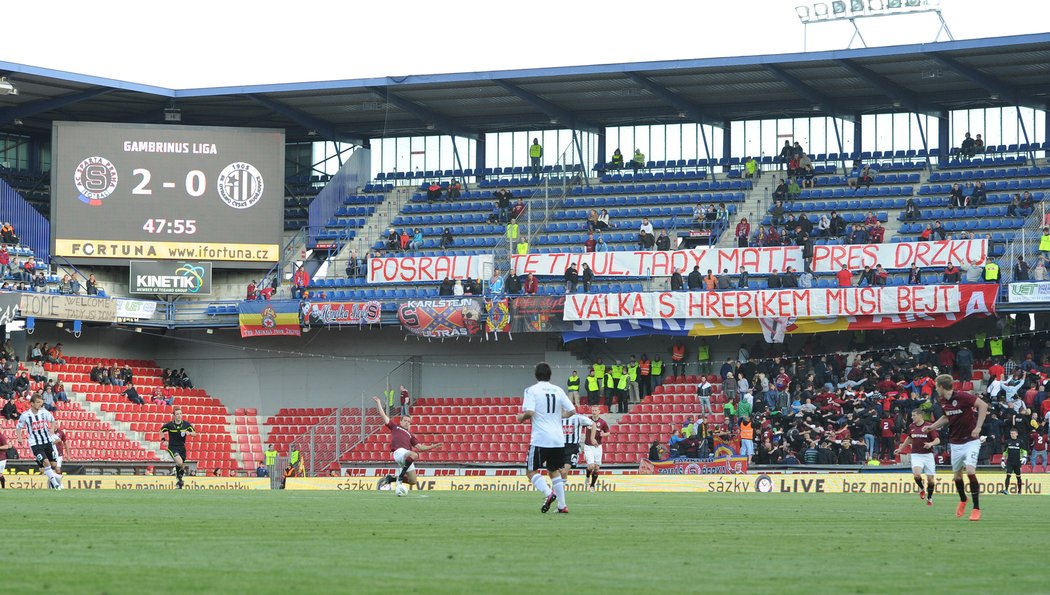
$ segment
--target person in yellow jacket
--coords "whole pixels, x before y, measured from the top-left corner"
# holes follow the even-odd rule
[[[529,243],[527,237],[523,236],[517,244],[516,249],[516,253],[519,255],[527,255],[529,251]]]
[[[599,391],[598,396],[603,399],[605,394],[605,385],[606,367],[601,358],[599,357],[593,365],[593,370],[598,382]],[[595,405],[600,403],[592,400],[591,404]]]
[[[607,403],[610,413],[613,409],[613,405],[618,402],[620,381],[625,376],[621,366],[618,363],[611,366],[607,375],[607,391],[608,399]]]
[[[994,262],[990,261],[986,263],[984,270],[984,281],[991,283],[999,283],[999,266]]]
[[[568,379],[566,385],[568,396],[576,407],[579,407],[581,380],[576,370],[574,370]]]
[[[519,238],[519,225],[517,224],[516,219],[511,218],[510,223],[506,227],[506,236],[509,243],[513,245]]]
[[[1043,228],[1043,234],[1040,239],[1039,244],[1039,250],[1042,255],[1046,257],[1050,258],[1050,226]]]
[[[594,369],[592,369],[586,379],[587,387],[587,404],[593,406],[599,403],[602,385],[597,377]]]
[[[628,390],[629,376],[626,369],[623,365],[619,365],[620,375],[617,381],[617,393],[618,413],[628,413]]]
[[[532,144],[529,149],[529,153],[532,175],[534,176],[538,176],[541,170],[542,165],[543,149],[538,140],[538,138],[534,138]]]
[[[641,168],[644,168],[645,164],[645,154],[641,152],[638,148],[636,148],[632,159],[631,164],[632,168],[636,171]]]
[[[630,361],[627,367],[628,385],[628,403],[635,403],[639,402],[639,384],[638,380],[639,370],[639,365],[634,355],[630,355]]]
[[[654,388],[658,386],[662,383],[662,376],[664,364],[661,358],[661,355],[657,354],[651,362],[651,381]]]

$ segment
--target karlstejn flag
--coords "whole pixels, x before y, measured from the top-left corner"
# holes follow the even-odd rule
[[[269,301],[265,300],[241,301],[238,306],[240,330],[242,338],[264,336],[300,336],[299,302],[291,300]]]

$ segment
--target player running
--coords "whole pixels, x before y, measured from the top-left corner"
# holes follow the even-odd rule
[[[59,428],[57,422],[49,410],[43,409],[43,396],[35,392],[30,399],[30,409],[22,413],[16,425],[16,434],[21,427],[26,429],[27,440],[38,466],[42,468],[45,475],[48,479],[50,489],[63,489],[61,483],[61,475],[56,472],[55,467],[57,467],[53,432]]]
[[[956,513],[956,517],[962,517],[965,512],[967,497],[962,477],[964,468],[968,477],[974,507],[968,520],[979,521],[981,517],[979,502],[980,485],[976,475],[976,468],[981,442],[979,438],[981,429],[988,411],[988,406],[986,402],[970,393],[952,389],[954,380],[951,375],[941,374],[935,380],[935,389],[944,414],[931,424],[924,426],[926,431],[936,430],[947,425],[949,429],[949,440],[954,481],[960,500]]]
[[[187,434],[195,433],[194,426],[182,419],[182,411],[180,407],[175,407],[172,412],[173,416],[172,420],[161,427],[161,446],[166,449],[176,466],[176,489],[183,489],[184,483],[183,478],[185,471],[186,450],[185,443]]]
[[[580,446],[581,440],[588,428],[594,424],[592,420],[584,415],[576,414],[562,420],[564,439],[565,459],[562,474],[563,478],[567,481],[573,468],[577,465],[579,458]]]
[[[1022,492],[1021,468],[1027,461],[1028,452],[1025,448],[1025,444],[1019,437],[1019,430],[1015,427],[1010,428],[1010,437],[1006,442],[1002,458],[1001,465],[1006,472],[1006,476],[1004,488],[1000,493],[1004,495],[1009,495],[1010,479],[1011,474],[1016,476],[1017,493],[1019,496]]]
[[[530,445],[526,465],[527,476],[536,489],[546,496],[540,512],[547,513],[556,498],[559,513],[569,513],[565,498],[565,481],[561,474],[565,461],[565,439],[562,428],[562,420],[575,414],[575,408],[562,389],[550,383],[552,372],[549,364],[542,362],[536,365],[534,373],[537,383],[525,389],[521,412],[517,416],[517,422],[532,421]],[[543,467],[552,477],[551,488],[539,472]]]
[[[430,445],[420,444],[410,430],[412,419],[410,415],[402,415],[399,423],[393,422],[387,414],[379,397],[373,397],[384,425],[390,430],[391,437],[390,448],[394,461],[401,466],[401,470],[397,476],[387,475],[380,479],[376,488],[380,489],[396,480],[395,491],[402,483],[412,486],[417,485],[417,478],[414,463],[419,457],[419,453],[425,452],[442,447],[441,443]]]
[[[587,479],[589,483],[588,491],[594,492],[602,460],[602,439],[608,436],[610,429],[608,423],[600,417],[600,413],[595,406],[591,412],[592,425],[587,432],[583,449],[587,465]]]
[[[894,451],[895,455],[900,453],[906,446],[911,445],[911,454],[910,459],[915,481],[920,489],[919,496],[921,500],[925,499],[928,506],[933,506],[932,498],[935,488],[935,462],[932,447],[941,444],[936,430],[925,431],[924,427],[926,423],[923,412],[920,408],[914,408],[912,412],[912,423],[901,446]],[[922,477],[925,473],[927,482],[925,488]]]

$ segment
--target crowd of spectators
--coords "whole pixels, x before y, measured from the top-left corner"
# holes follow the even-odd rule
[[[20,361],[15,352],[11,340],[7,339],[0,347],[0,417],[14,420],[29,407],[29,399],[33,392],[39,392],[44,400],[44,407],[54,413],[62,402],[68,402],[68,397],[62,382],[52,377],[43,367],[44,363],[64,363],[61,342],[53,347],[46,343],[37,343],[29,349],[25,360]]]
[[[1028,451],[1043,451],[1041,463],[1045,471],[1048,423],[1050,419],[1050,337],[1043,335],[1010,339],[990,338],[982,332],[971,342],[893,345],[891,337],[878,345],[851,345],[847,352],[825,355],[815,354],[816,342],[810,338],[798,353],[764,353],[764,345],[742,346],[737,358],[728,358],[718,372],[726,399],[723,425],[709,425],[706,413],[682,427],[675,427],[667,445],[672,456],[708,456],[714,435],[727,442],[751,435],[754,442],[740,448],[754,454],[752,461],[757,464],[863,464],[873,461],[895,461],[913,409],[919,409],[927,421],[943,415],[933,385],[937,374],[954,374],[960,389],[971,388],[990,404],[990,412],[981,431],[984,441],[978,462],[988,464],[994,455],[1003,452],[1003,442],[1013,427],[1029,445]],[[702,411],[709,409],[710,381],[703,377],[696,390]],[[946,462],[947,453],[943,444],[935,449],[941,463]],[[747,419],[753,424],[754,432],[740,426]],[[974,374],[975,368],[987,368],[987,373]],[[1005,357],[1012,349],[1016,356]]]

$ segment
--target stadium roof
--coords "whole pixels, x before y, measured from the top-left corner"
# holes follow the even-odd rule
[[[1050,101],[1050,33],[1006,37],[824,52],[429,75],[199,89],[172,89],[2,62],[0,69],[19,90],[19,95],[0,96],[0,131],[34,135],[48,134],[54,120],[163,123],[165,108],[179,107],[183,124],[284,128],[290,141],[335,140],[360,144],[366,139],[396,136],[447,134],[476,137],[486,132],[564,128],[591,130],[611,126],[703,121],[718,126],[732,120],[832,115],[852,119],[863,114],[908,111],[935,114],[943,110],[1018,105],[1046,109]]]

